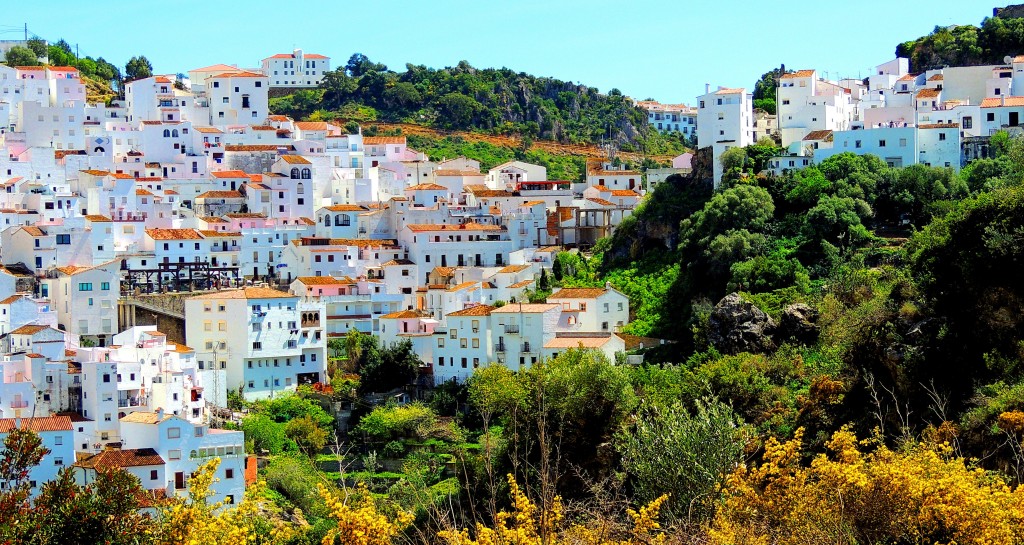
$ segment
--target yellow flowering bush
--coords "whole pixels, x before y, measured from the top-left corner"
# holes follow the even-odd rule
[[[629,510],[628,513],[634,523],[629,537],[623,540],[610,539],[602,528],[574,525],[563,528],[564,512],[561,500],[556,497],[549,509],[543,510],[531,501],[518,485],[513,477],[509,474],[510,493],[514,504],[512,512],[502,511],[497,514],[493,529],[480,524],[475,527],[475,540],[468,530],[439,532],[438,536],[450,545],[569,545],[661,545],[665,543],[665,537],[657,520],[660,507],[667,501],[668,496],[661,496],[638,511]]]
[[[210,487],[217,480],[214,476],[221,460],[216,458],[201,466],[188,482],[189,500],[175,499],[162,509],[155,541],[156,545],[258,545],[284,542],[292,536],[293,530],[282,522],[271,522],[260,514],[265,507],[262,502],[264,484],[259,482],[249,487],[243,500],[237,507],[229,507],[220,502],[208,503],[212,492]]]
[[[365,484],[360,483],[354,492],[344,495],[332,492],[321,484],[319,488],[331,515],[338,525],[331,529],[322,541],[323,545],[331,545],[337,542],[347,545],[390,545],[393,538],[403,531],[412,521],[413,514],[399,510],[394,517],[389,517],[379,511]]]
[[[871,453],[846,427],[834,434],[828,445],[829,453],[816,456],[808,467],[799,464],[802,430],[791,441],[782,443],[772,439],[766,444],[763,464],[756,467],[738,469],[729,477],[726,487],[727,498],[709,529],[712,544],[844,544],[881,542],[904,543],[1011,544],[1024,541],[1024,488],[1011,489],[1004,478],[970,466],[962,459],[953,457],[948,445],[915,444],[897,452],[881,445]]]

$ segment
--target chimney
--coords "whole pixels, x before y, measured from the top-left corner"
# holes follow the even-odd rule
[[[710,83],[705,83],[705,94],[709,94],[710,92]]]
[[[162,421],[164,418],[164,411],[162,407],[158,407],[155,412],[156,412],[158,422]]]
[[[610,282],[606,281],[605,284],[605,289],[608,290],[612,289],[612,284],[611,286]]]

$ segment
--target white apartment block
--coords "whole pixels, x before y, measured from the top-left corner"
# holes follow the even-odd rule
[[[744,147],[753,143],[753,123],[752,96],[741,88],[721,88],[712,92],[707,85],[705,94],[698,97],[697,132],[699,146],[712,148],[713,162],[713,177],[716,188],[721,181],[723,170],[720,159],[723,152],[733,147]]]
[[[261,61],[262,71],[269,79],[271,87],[317,87],[321,82],[325,73],[330,70],[330,57],[318,54],[305,53],[300,49],[296,49],[290,54],[276,54]]]

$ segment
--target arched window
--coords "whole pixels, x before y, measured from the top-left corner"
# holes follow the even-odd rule
[[[170,137],[170,130],[166,129],[164,129],[163,134],[164,137]]]
[[[351,221],[350,216],[346,214],[339,216],[336,220],[336,225],[347,226],[351,226]]]
[[[299,179],[299,169],[297,168],[292,168],[290,172],[290,178],[293,179]]]
[[[172,130],[172,137],[176,137],[175,138],[179,137],[179,133],[177,129],[173,129],[175,130]]]
[[[299,196],[304,194],[304,186],[301,182],[296,185],[296,192]]]
[[[304,179],[311,179],[311,170],[308,168],[303,168],[301,174],[301,178]]]
[[[330,226],[331,224],[331,216],[328,214],[326,214],[323,219],[325,227],[326,226]]]

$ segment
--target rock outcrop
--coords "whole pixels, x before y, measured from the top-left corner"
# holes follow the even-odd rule
[[[773,351],[776,347],[773,337],[777,326],[770,316],[751,303],[744,300],[735,292],[723,298],[714,308],[709,319],[708,339],[719,352],[726,354],[735,354],[743,352],[764,353]]]

